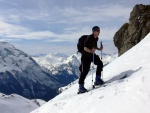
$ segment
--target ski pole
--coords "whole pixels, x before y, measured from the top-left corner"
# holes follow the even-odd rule
[[[94,87],[93,82],[93,78],[94,66],[94,52],[93,55],[93,65],[92,76],[92,87]]]
[[[103,80],[103,68],[101,74]],[[102,49],[101,51],[101,62],[102,60]],[[101,47],[103,47],[102,42],[101,40]]]
[[[101,51],[101,61],[102,59],[102,49]],[[101,43],[101,48],[103,45],[102,44],[102,40]]]

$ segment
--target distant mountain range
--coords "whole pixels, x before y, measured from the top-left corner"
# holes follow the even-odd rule
[[[38,64],[45,68],[49,70],[49,74],[50,73],[53,75],[62,75],[63,73],[63,71],[67,71],[68,74],[72,75],[72,74],[79,76],[80,72],[79,72],[78,68],[81,62],[80,59],[81,61],[81,54],[73,54],[69,56],[63,54],[57,53],[53,53],[55,54],[49,54],[45,55],[41,54],[37,55],[34,55],[33,58],[37,63],[38,61]],[[104,64],[104,66],[108,64],[114,60],[116,57],[117,59],[117,54],[113,54],[113,55],[103,53],[102,55],[103,56],[102,60]],[[101,58],[101,55],[99,55],[100,56]]]

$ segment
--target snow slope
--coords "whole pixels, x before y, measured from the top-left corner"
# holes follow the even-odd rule
[[[124,54],[105,67],[103,73],[105,82],[110,82],[112,83],[108,83],[108,86],[95,89],[87,93],[83,94],[77,95],[78,84],[77,83],[73,85],[67,90],[62,93],[39,108],[32,112],[30,113],[86,113],[99,113],[97,112],[104,113],[150,113],[150,108],[149,110],[150,104],[150,75],[149,77],[150,69],[150,35],[149,33],[142,41]],[[86,79],[85,83],[85,87],[89,89],[91,89],[91,80],[92,76],[90,74]],[[127,77],[125,78],[122,77],[126,75]]]
[[[33,101],[27,99],[23,97],[16,94],[7,95],[0,93],[0,113],[28,113],[33,110],[39,107],[39,105]]]

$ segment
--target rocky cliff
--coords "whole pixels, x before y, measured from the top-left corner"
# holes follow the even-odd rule
[[[114,43],[117,48],[118,48],[118,52],[119,56],[121,55],[134,46],[142,40],[150,31],[150,5],[145,5],[140,4],[136,5],[133,9],[133,10],[130,14],[129,23],[125,23],[116,33],[114,36]]]

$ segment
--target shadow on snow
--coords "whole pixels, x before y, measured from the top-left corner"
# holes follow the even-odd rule
[[[142,69],[142,67],[137,68],[139,69],[134,70],[130,70],[123,72],[116,76],[104,82],[109,83],[120,80],[130,77],[131,76],[138,71]],[[122,81],[120,81],[120,82],[121,82]]]

